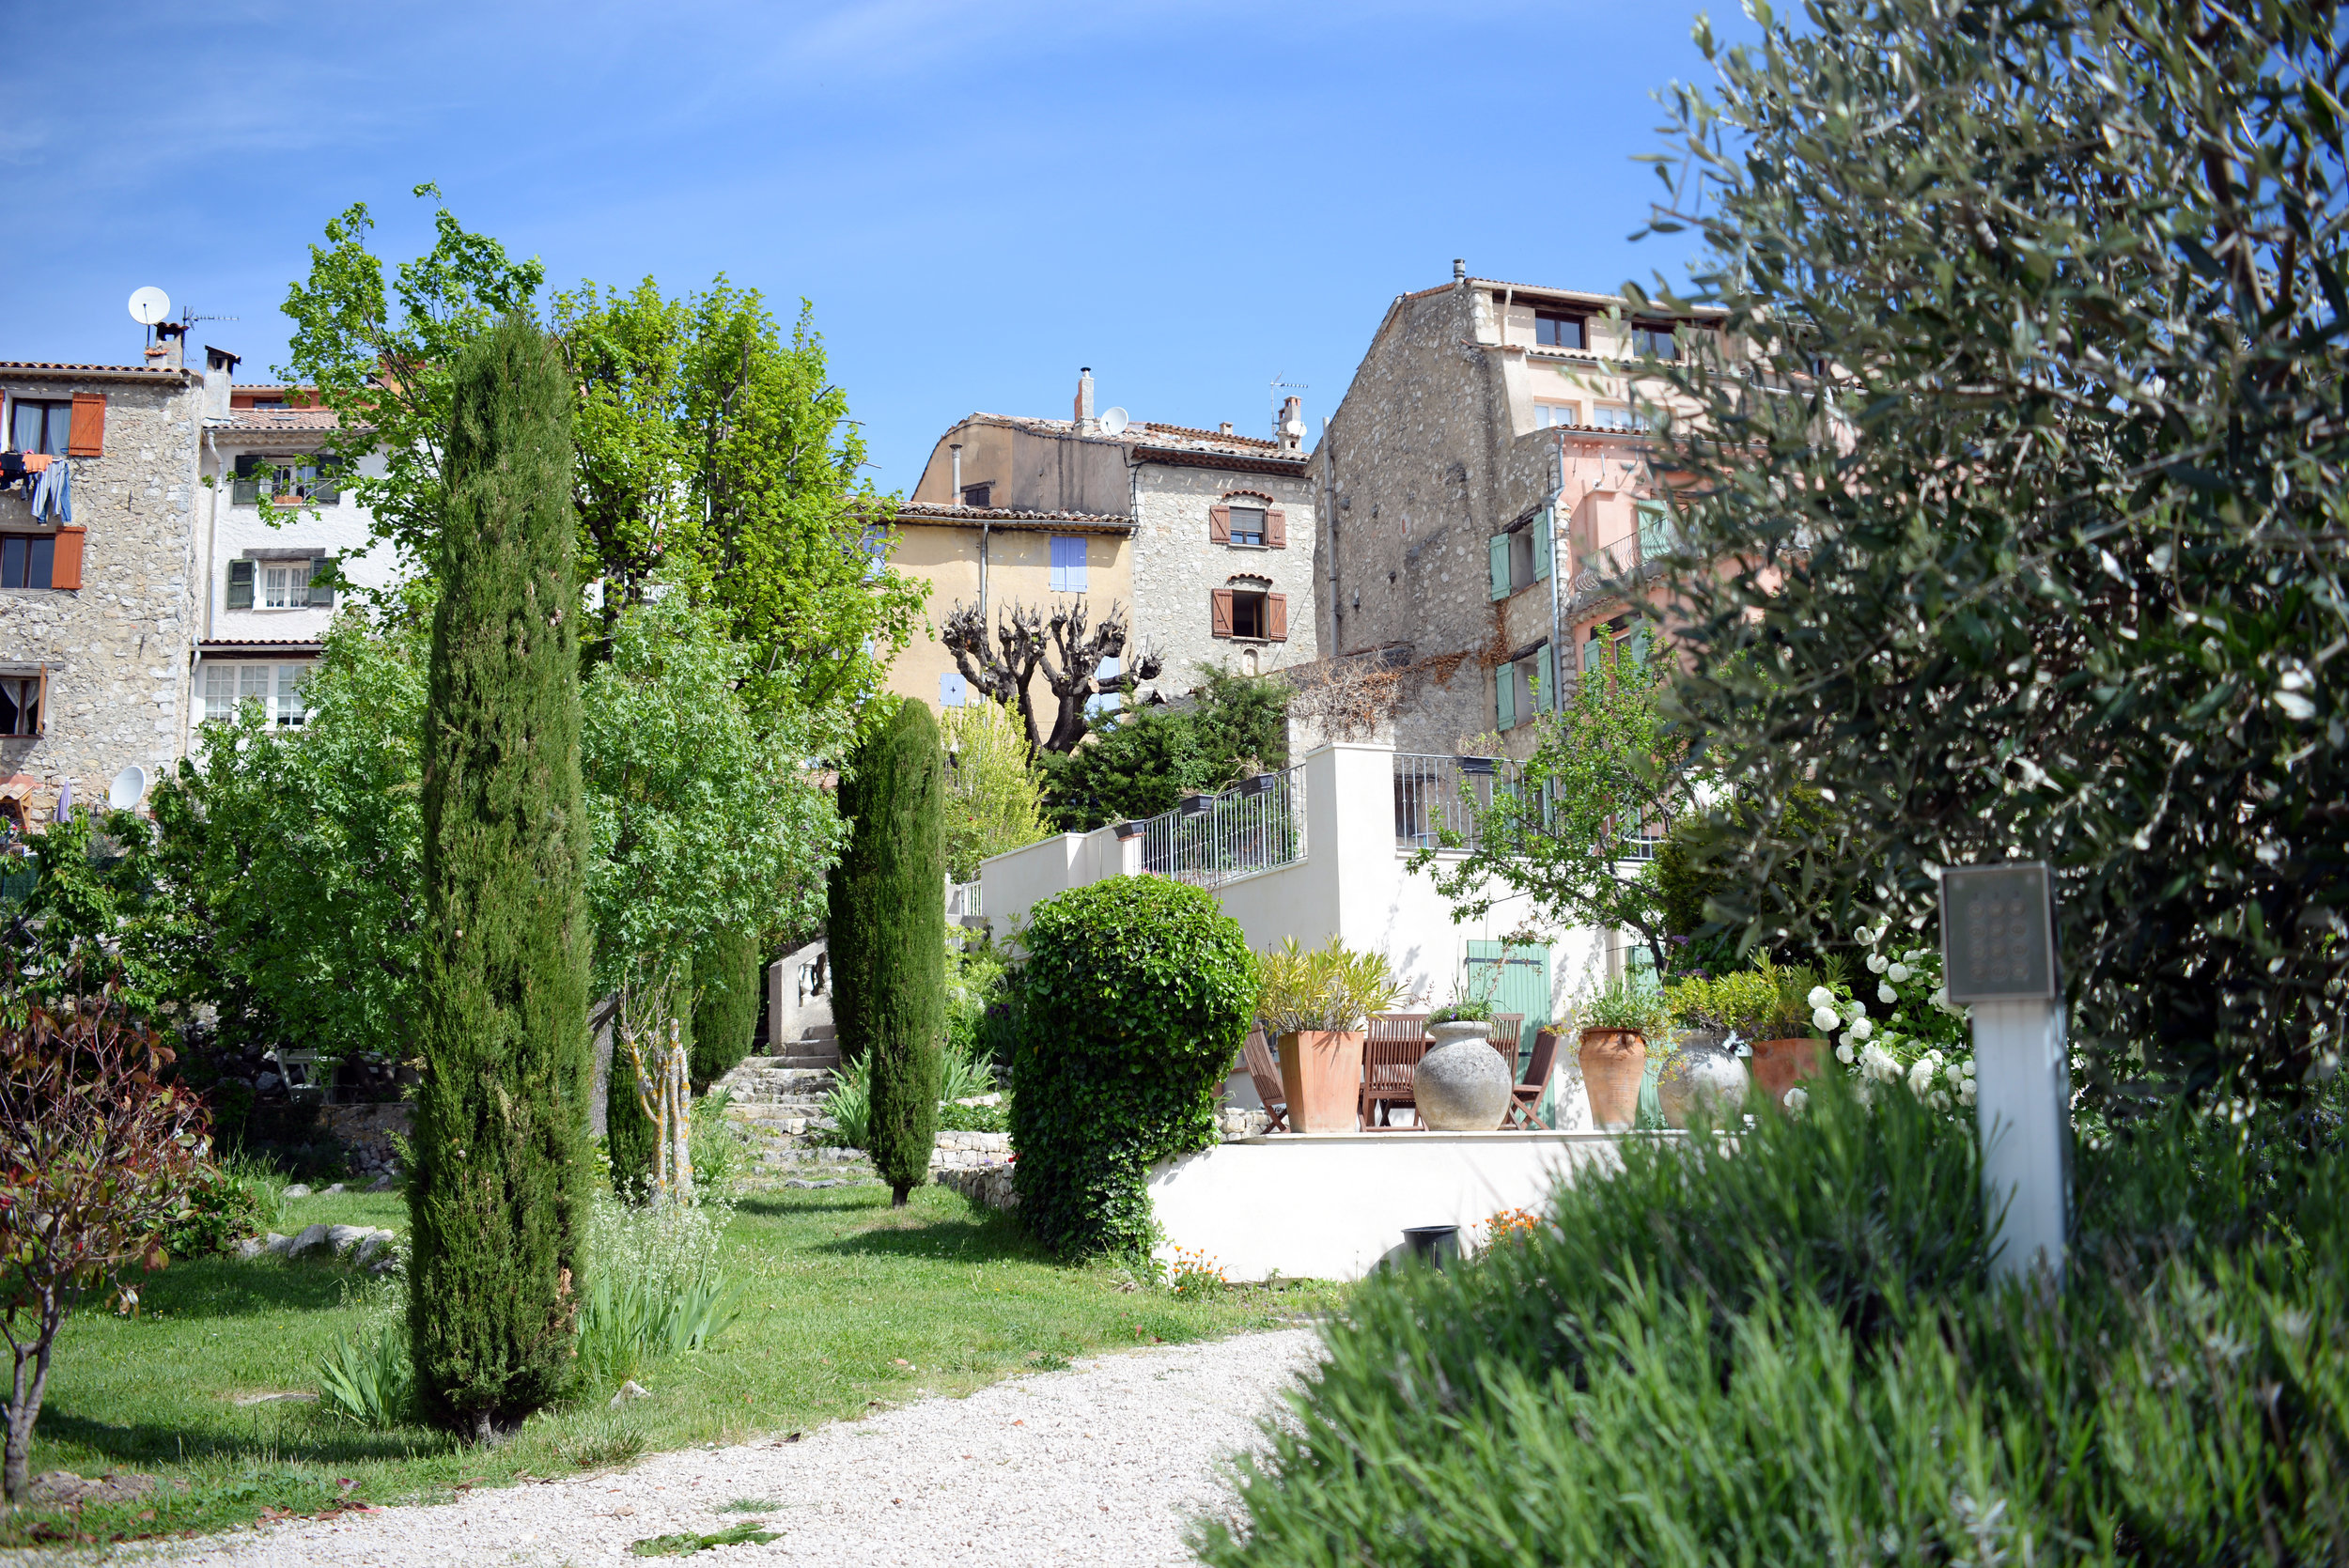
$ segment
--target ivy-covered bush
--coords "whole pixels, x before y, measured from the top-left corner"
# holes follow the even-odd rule
[[[1213,1144],[1215,1096],[1248,1027],[1256,990],[1256,961],[1239,926],[1202,890],[1157,877],[1119,877],[1069,891],[1034,907],[1024,939],[1029,956],[1019,974],[1021,1029],[1016,1049],[1011,1123],[1020,1212],[1039,1240],[1063,1256],[1143,1250],[1152,1235],[1145,1175],[1153,1162]]]

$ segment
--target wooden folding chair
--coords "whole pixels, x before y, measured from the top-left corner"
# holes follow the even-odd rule
[[[1508,1119],[1528,1130],[1539,1129],[1533,1114],[1550,1078],[1561,1038],[1559,1031],[1544,1027],[1537,1032],[1523,1079],[1514,1086]]]
[[[1514,1080],[1517,1076],[1525,1015],[1521,1013],[1494,1015],[1490,1021],[1489,1041],[1502,1057]]]
[[[1268,1118],[1268,1131],[1287,1131],[1285,1090],[1279,1069],[1262,1029],[1258,1027],[1250,1033],[1243,1047],[1243,1061]]]
[[[1399,1107],[1415,1107],[1414,1071],[1426,1048],[1425,1038],[1390,1032],[1386,1037],[1373,1035],[1365,1040],[1363,1079],[1358,1114],[1362,1130],[1378,1130],[1380,1110]]]

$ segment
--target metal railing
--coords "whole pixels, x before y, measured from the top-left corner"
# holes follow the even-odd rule
[[[1399,848],[1474,848],[1480,844],[1479,813],[1491,807],[1495,790],[1514,789],[1521,766],[1511,759],[1399,753],[1393,756],[1393,794],[1396,844]]]
[[[1301,766],[1249,779],[1232,792],[1190,798],[1173,811],[1128,825],[1128,835],[1141,837],[1140,871],[1210,889],[1243,877],[1303,862],[1307,853],[1304,771]]]
[[[982,915],[981,881],[973,880],[969,882],[949,884],[945,897],[945,916],[950,920],[967,916],[973,917]]]

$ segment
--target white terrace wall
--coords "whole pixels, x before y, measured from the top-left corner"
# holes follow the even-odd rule
[[[1231,880],[1215,892],[1225,910],[1240,924],[1252,947],[1262,951],[1291,936],[1309,948],[1338,935],[1352,948],[1382,951],[1426,1009],[1448,1000],[1465,963],[1468,941],[1506,939],[1549,946],[1552,1018],[1605,958],[1602,934],[1591,927],[1563,927],[1537,919],[1526,895],[1502,897],[1482,917],[1457,921],[1428,873],[1410,868],[1411,850],[1396,847],[1392,750],[1384,746],[1330,743],[1305,756],[1306,854],[1296,864]],[[1023,923],[1032,906],[1067,889],[1139,869],[1139,840],[1121,843],[1112,828],[1061,836],[981,862],[982,908],[999,940]]]

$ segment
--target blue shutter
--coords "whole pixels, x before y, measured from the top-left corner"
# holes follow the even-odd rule
[[[1551,575],[1553,545],[1552,535],[1553,519],[1550,510],[1546,508],[1531,526],[1534,530],[1533,548],[1533,572],[1536,581],[1546,580]]]
[[[944,672],[940,676],[940,704],[941,707],[953,707],[965,706],[967,699],[967,679],[958,672]]]
[[[1052,592],[1083,593],[1087,591],[1086,541],[1082,536],[1056,536],[1051,537],[1050,588]]]
[[[1504,598],[1509,595],[1511,579],[1508,553],[1508,536],[1503,535],[1494,536],[1489,542],[1489,556],[1491,583],[1490,598],[1496,600]]]
[[[1516,726],[1517,721],[1515,697],[1516,667],[1514,663],[1505,663],[1499,666],[1495,671],[1497,728],[1504,732]]]

